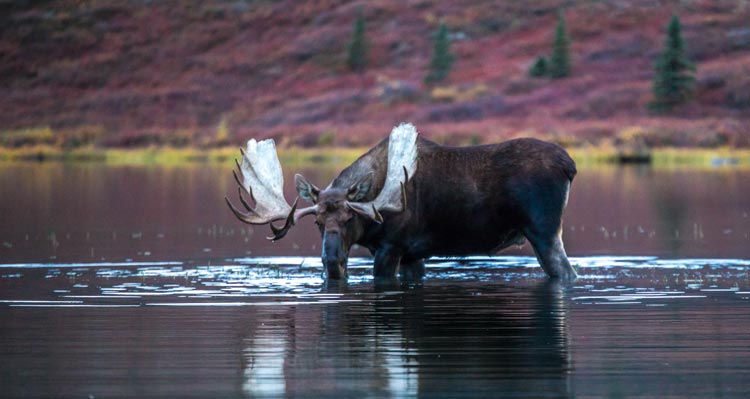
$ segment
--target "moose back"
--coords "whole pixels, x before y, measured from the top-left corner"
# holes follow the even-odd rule
[[[299,174],[295,176],[295,185],[299,196],[290,207],[283,195],[283,174],[273,140],[250,141],[237,165],[242,177],[234,175],[240,187],[240,200],[245,211],[238,209],[226,198],[229,208],[241,221],[251,224],[269,224],[275,240],[281,239],[303,216],[313,216],[322,237],[322,259],[328,279],[346,279],[349,249],[356,243],[369,249],[374,256],[373,275],[380,278],[421,277],[424,273],[424,261],[431,256],[460,256],[495,253],[509,246],[529,241],[541,266],[551,278],[572,279],[577,275],[567,259],[562,240],[562,217],[576,169],[575,163],[559,145],[532,139],[517,139],[497,144],[466,147],[443,146],[420,137],[412,124],[401,124],[385,139],[346,168],[326,188],[320,189]],[[311,203],[308,207],[298,208],[299,198]],[[281,228],[273,222],[284,222]]]

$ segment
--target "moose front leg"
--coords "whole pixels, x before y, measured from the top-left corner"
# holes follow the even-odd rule
[[[402,255],[401,253],[390,246],[386,246],[379,249],[375,252],[373,275],[376,279],[394,279],[398,273]]]
[[[401,261],[399,270],[399,274],[402,279],[407,280],[418,280],[422,279],[425,273],[425,263],[424,259],[418,258],[409,258],[406,256],[404,256]]]

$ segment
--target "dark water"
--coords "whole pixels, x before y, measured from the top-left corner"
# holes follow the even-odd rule
[[[271,234],[267,226],[251,227],[236,220],[224,203],[224,195],[238,203],[236,185],[231,175],[231,165],[196,164],[185,167],[105,167],[100,164],[0,164],[0,263],[169,261],[206,262],[242,256],[320,256],[320,236],[312,221],[304,218],[282,241],[271,243],[263,238]],[[568,253],[575,256],[606,255],[644,255],[674,258],[750,258],[750,170],[669,171],[638,168],[601,167],[581,170],[573,184],[565,220],[564,239]],[[326,186],[337,167],[313,167],[302,172],[318,186]],[[287,198],[293,199],[293,169],[287,168]],[[533,255],[527,244],[523,249],[512,249],[503,254]],[[361,256],[369,256],[365,251],[354,252]]]
[[[236,194],[227,168],[203,165],[169,168],[50,164],[0,164],[0,387],[3,397],[417,397],[542,397],[615,398],[750,397],[750,252],[747,248],[750,229],[750,171],[662,171],[634,168],[583,169],[577,177],[565,219],[565,242],[582,278],[565,288],[548,282],[526,247],[499,256],[432,260],[422,283],[378,285],[370,277],[371,259],[353,259],[349,283],[326,285],[321,276],[317,231],[305,222],[280,243],[265,242],[266,229],[238,225],[222,204],[224,194]],[[333,171],[305,172],[321,186]]]

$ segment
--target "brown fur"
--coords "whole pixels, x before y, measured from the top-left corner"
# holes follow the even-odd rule
[[[563,149],[557,145],[533,139],[518,139],[498,144],[469,147],[446,147],[419,137],[418,142],[418,169],[407,185],[407,206],[403,212],[384,212],[384,223],[378,224],[343,207],[349,190],[364,174],[372,173],[372,182],[363,200],[372,200],[378,193],[385,182],[388,140],[381,142],[340,173],[327,188],[320,192],[320,201],[326,204],[316,216],[323,238],[323,258],[330,279],[346,277],[346,262],[350,246],[356,243],[368,248],[375,256],[373,273],[376,277],[393,278],[400,272],[406,276],[422,276],[424,269],[424,259],[434,255],[455,256],[492,253],[526,239],[530,242],[541,265],[550,277],[571,279],[577,275],[567,260],[561,238],[561,219],[567,200],[569,187],[576,173],[575,163]]]

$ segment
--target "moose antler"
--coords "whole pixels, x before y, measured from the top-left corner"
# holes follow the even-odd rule
[[[372,202],[355,202],[349,201],[345,204],[358,213],[369,218],[378,223],[383,223],[382,211],[401,212],[406,209],[406,186],[413,175],[417,172],[417,142],[418,132],[412,124],[403,123],[393,129],[389,137],[388,150],[388,164],[385,182],[378,196]]]
[[[239,210],[225,197],[228,206],[239,220],[246,223],[256,225],[269,224],[273,234],[269,239],[275,241],[284,237],[292,226],[301,218],[307,215],[315,213],[315,207],[310,207],[297,210],[298,197],[290,207],[283,195],[283,174],[276,150],[274,141],[269,139],[258,142],[254,139],[250,139],[247,145],[247,153],[241,149],[242,157],[242,162],[235,161],[236,165],[242,176],[242,181],[234,170],[233,175],[239,186],[238,190],[240,201],[247,211],[246,213]],[[251,206],[244,198],[242,194],[243,190],[255,203],[255,207]],[[274,227],[273,221],[285,220],[284,226],[280,228]]]

